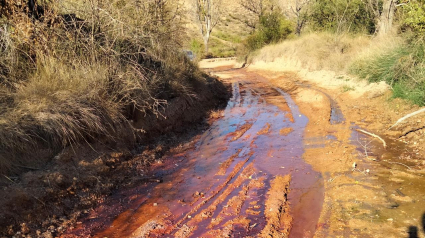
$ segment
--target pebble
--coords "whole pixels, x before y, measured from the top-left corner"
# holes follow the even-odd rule
[[[158,204],[157,203],[153,203],[153,206],[157,206]]]

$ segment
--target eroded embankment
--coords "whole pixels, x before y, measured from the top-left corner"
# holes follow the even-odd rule
[[[159,237],[163,236],[186,237],[224,237],[228,236],[243,237],[251,236],[268,237],[288,237],[290,232],[308,237],[314,234],[323,200],[323,182],[320,175],[301,159],[304,150],[302,141],[307,118],[301,114],[289,95],[268,87],[257,74],[244,74],[232,76],[233,96],[223,113],[200,137],[193,148],[181,153],[172,153],[164,157],[165,164],[160,171],[154,169],[152,173],[161,173],[162,183],[143,186],[145,192],[136,194],[132,191],[125,192],[126,196],[137,197],[133,200],[128,202],[132,208],[122,213],[109,224],[108,219],[103,220],[103,229],[93,228],[91,221],[86,219],[78,228],[68,232],[66,238],[93,234],[97,237]],[[89,217],[97,218],[106,208],[102,206],[90,213]]]
[[[129,114],[138,140],[141,144],[136,145],[125,140],[120,137],[91,138],[86,144],[70,146],[52,158],[49,163],[39,163],[35,166],[21,166],[22,170],[20,174],[1,176],[0,181],[1,190],[0,203],[1,208],[0,217],[0,234],[5,236],[22,235],[30,235],[36,237],[48,237],[60,235],[70,227],[74,227],[78,218],[85,217],[90,220],[96,220],[89,215],[93,207],[106,203],[108,197],[118,189],[160,180],[146,174],[150,165],[163,156],[169,148],[188,141],[206,127],[204,120],[210,110],[216,110],[221,106],[225,106],[230,94],[223,84],[217,80],[211,78],[204,82],[198,82],[196,94],[196,99],[188,97],[177,97],[170,99],[167,105],[159,111],[162,115],[144,114],[138,112]],[[128,208],[125,204],[114,204],[107,209],[109,214],[116,214]],[[131,131],[122,131],[118,133],[124,138],[134,137]],[[38,160],[39,151],[33,151],[34,160]],[[120,197],[126,201],[132,201],[135,197]],[[133,191],[141,192],[144,188],[137,189]]]

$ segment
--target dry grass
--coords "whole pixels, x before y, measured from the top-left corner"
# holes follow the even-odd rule
[[[253,57],[252,61],[260,61],[271,62],[278,58],[284,58],[296,61],[301,64],[302,67],[311,70],[329,70],[344,71],[353,58],[366,48],[370,46],[371,42],[369,38],[364,36],[352,37],[347,36],[339,37],[333,34],[327,33],[312,33],[293,39],[285,41],[279,44],[267,46],[262,49]]]
[[[302,67],[312,71],[323,70],[330,70],[342,73],[346,72],[355,59],[362,57],[370,57],[370,56],[386,50],[392,47],[400,41],[397,37],[388,37],[384,39],[375,39],[368,36],[363,36],[339,35],[328,33],[310,33],[300,37],[285,41],[279,44],[267,46],[262,49],[251,58],[252,62],[260,61],[271,62],[283,57],[286,60],[295,62]]]
[[[130,1],[113,1],[111,5],[90,1],[73,1],[52,1],[47,4],[49,8],[43,15],[44,20],[31,19],[19,9],[10,10],[6,18],[2,20],[2,28],[0,35],[0,173],[7,173],[17,167],[30,165],[41,158],[36,152],[49,151],[48,156],[66,146],[90,141],[101,136],[110,140],[118,140],[123,130],[132,131],[130,120],[136,111],[160,117],[168,100],[178,97],[195,98],[205,91],[207,82],[198,68],[185,57],[180,48],[184,35],[177,6],[172,2],[164,1],[162,5],[155,1],[134,2]],[[67,22],[64,14],[74,14],[79,20]]]

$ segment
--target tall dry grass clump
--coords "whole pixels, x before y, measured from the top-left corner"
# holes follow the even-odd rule
[[[311,33],[303,35],[298,38],[290,39],[278,44],[266,46],[259,51],[252,57],[251,62],[259,61],[272,62],[279,58],[283,58],[288,61],[292,61],[296,62],[302,67],[311,70],[329,70],[342,71],[346,70],[354,58],[366,49],[369,48],[372,43],[371,39],[366,36],[360,36],[338,35],[326,32],[320,33]]]
[[[15,168],[33,163],[40,157],[34,153],[42,151],[55,152],[66,146],[85,141],[89,142],[101,135],[115,140],[123,130],[131,130],[130,120],[136,110],[149,114],[160,116],[168,100],[177,97],[194,98],[198,88],[206,84],[206,80],[196,67],[184,55],[180,49],[184,34],[178,4],[168,1],[158,0],[136,1],[119,0],[106,2],[85,0],[81,1],[66,0],[45,2],[32,8],[17,1],[7,1],[8,5],[2,6],[0,15],[4,16],[1,20],[0,45],[0,173],[10,172]]]

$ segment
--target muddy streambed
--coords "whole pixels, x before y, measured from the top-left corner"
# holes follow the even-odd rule
[[[243,70],[221,68],[209,70],[225,72],[221,76],[232,85],[233,95],[224,111],[216,113],[210,127],[186,146],[172,150],[138,178],[134,178],[136,186],[131,189],[116,192],[105,202],[91,212],[63,237],[289,237],[418,237],[425,228],[425,189],[423,181],[425,170],[419,170],[417,166],[422,160],[402,142],[384,138],[388,145],[385,149],[381,142],[359,132],[349,113],[340,109],[348,110],[345,104],[338,105],[328,91],[305,83],[292,82],[288,77],[275,81],[270,77]]]
[[[199,139],[193,148],[182,153],[169,155],[164,161],[173,161],[155,176],[162,182],[149,185],[141,185],[142,189],[133,190],[136,194],[126,196],[135,196],[132,207],[118,216],[103,229],[98,229],[95,237],[248,237],[287,237],[290,232],[290,237],[310,237],[314,235],[324,198],[323,180],[320,173],[316,172],[302,158],[304,150],[303,145],[304,130],[308,122],[308,118],[300,113],[299,109],[288,94],[281,90],[266,87],[246,80],[242,77],[232,79],[233,96],[224,112]],[[78,231],[85,230],[81,228],[70,233],[78,236]],[[97,210],[92,213],[99,214],[103,212]]]

